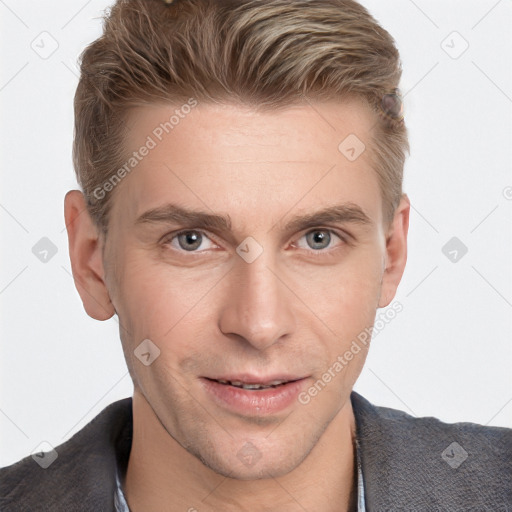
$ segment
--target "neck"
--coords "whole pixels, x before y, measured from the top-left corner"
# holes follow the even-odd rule
[[[136,391],[133,398],[133,440],[126,474],[123,485],[126,498],[132,512],[213,512],[221,510],[226,512],[263,511],[285,510],[291,512],[309,510],[321,510],[326,512],[355,511],[356,498],[355,431],[355,420],[349,398],[328,426],[314,448],[302,462],[289,473],[280,477],[254,480],[238,480],[222,476],[210,469],[173,439],[163,427],[145,398]]]

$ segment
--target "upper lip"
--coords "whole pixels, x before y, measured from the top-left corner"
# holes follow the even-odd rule
[[[212,377],[210,376],[205,378],[212,380],[220,380],[234,382],[240,382],[244,384],[251,384],[268,385],[277,382],[287,382],[299,380],[304,378],[303,376],[299,376],[287,374],[276,374],[263,377],[251,374],[247,374],[230,374]]]

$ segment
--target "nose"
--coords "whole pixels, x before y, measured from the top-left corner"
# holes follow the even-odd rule
[[[293,294],[286,285],[284,278],[277,269],[270,256],[265,251],[254,262],[248,263],[241,258],[236,263],[231,272],[225,303],[221,309],[219,324],[220,330],[227,335],[237,335],[258,350],[264,350],[293,332],[295,325],[295,318],[293,314]]]

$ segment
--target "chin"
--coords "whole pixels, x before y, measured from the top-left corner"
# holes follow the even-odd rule
[[[308,452],[300,453],[286,453],[281,458],[277,458],[275,451],[267,455],[263,453],[258,452],[253,445],[245,444],[237,453],[235,457],[225,457],[225,452],[216,454],[212,457],[206,457],[195,454],[203,464],[216,473],[228,478],[245,481],[270,479],[287,475],[300,465],[307,456]]]

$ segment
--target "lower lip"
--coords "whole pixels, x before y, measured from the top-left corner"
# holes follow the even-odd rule
[[[205,378],[201,378],[204,388],[216,403],[235,412],[247,415],[266,415],[276,413],[285,409],[295,402],[303,386],[306,379],[302,379],[263,390],[248,390],[219,382]]]

